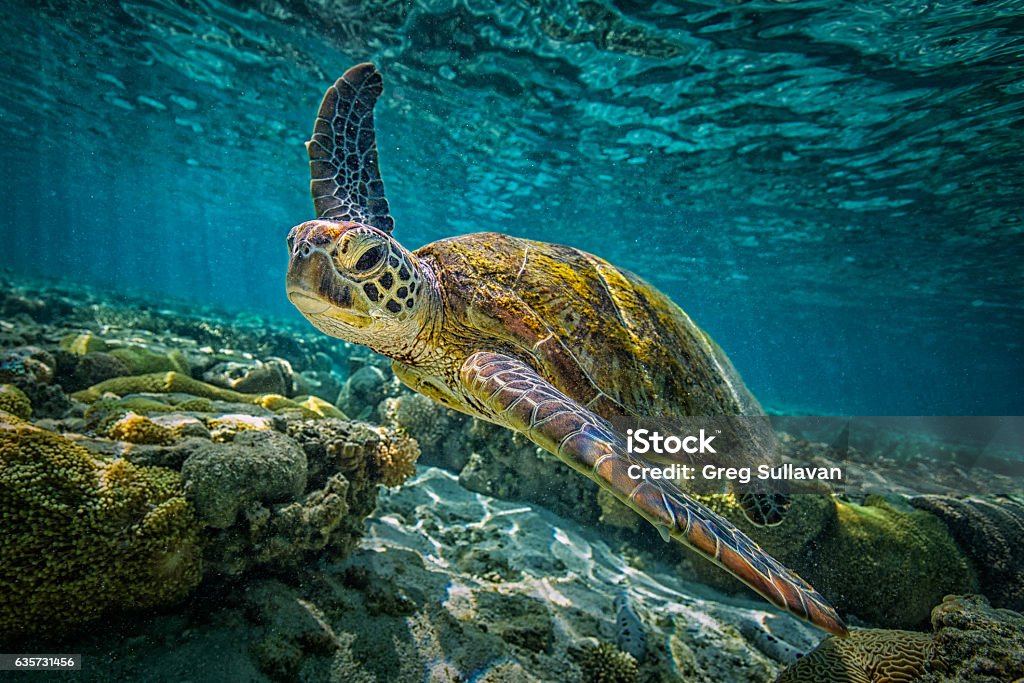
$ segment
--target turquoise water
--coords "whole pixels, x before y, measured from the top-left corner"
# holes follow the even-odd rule
[[[373,59],[384,74],[386,91],[377,112],[381,161],[398,237],[410,248],[466,231],[494,230],[582,247],[636,272],[675,298],[725,348],[757,396],[769,407],[815,413],[884,414],[1023,414],[1021,164],[1024,157],[1024,6],[1019,2],[466,2],[263,2],[6,2],[0,10],[6,31],[0,47],[0,115],[6,135],[0,158],[6,185],[0,214],[1,266],[15,271],[299,319],[282,292],[289,227],[312,216],[304,148],[323,89],[353,63]]]

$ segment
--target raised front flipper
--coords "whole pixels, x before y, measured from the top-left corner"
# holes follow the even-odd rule
[[[374,125],[373,108],[383,89],[382,78],[372,63],[364,63],[351,68],[326,91],[316,119],[313,136],[306,144],[310,161],[311,191],[317,217],[342,221],[354,221],[375,227],[387,233],[392,232],[394,226],[379,169]]]
[[[549,383],[527,364],[500,354],[479,351],[468,358],[461,368],[461,379],[471,395],[497,423],[523,433],[533,441],[602,486],[657,527],[724,568],[772,603],[834,634],[845,635],[848,631],[837,613],[813,588],[764,551],[727,520],[713,512],[669,482],[629,477],[629,466],[645,466],[644,462],[627,453],[624,440],[607,421],[578,404]]]

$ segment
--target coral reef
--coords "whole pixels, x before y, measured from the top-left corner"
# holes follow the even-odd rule
[[[704,503],[727,517],[767,550],[813,585],[842,612],[852,614],[872,624],[890,628],[914,628],[926,623],[932,606],[948,593],[978,591],[978,580],[970,564],[939,520],[927,513],[896,508],[877,497],[869,498],[864,505],[846,502],[825,495],[794,495],[792,507],[783,522],[775,527],[756,527],[748,522],[732,496],[701,496]],[[742,590],[740,582],[697,559],[692,568],[703,581],[723,589]]]
[[[933,634],[896,630],[867,629],[853,631],[847,638],[828,637],[819,646],[781,674],[775,683],[889,683],[918,681],[925,672],[925,663],[934,659],[938,648]]]
[[[306,472],[303,488],[295,486],[280,496],[252,496],[248,489],[230,497],[216,485],[216,478],[237,479],[238,473],[217,475],[210,483],[209,497],[222,499],[214,506],[215,522],[222,523],[231,515],[230,522],[214,535],[206,556],[209,565],[219,573],[232,576],[260,567],[291,571],[307,565],[310,554],[337,560],[350,553],[364,532],[364,521],[376,505],[377,481],[370,477],[370,463],[375,461],[378,451],[387,447],[390,438],[367,425],[334,419],[289,421],[287,436],[273,432],[241,432],[232,444],[199,445],[183,469],[186,479],[192,457],[218,449],[222,453],[215,457],[225,466],[231,457],[249,457],[264,462],[279,458],[282,446],[290,452],[289,462],[296,463],[295,450],[303,456]],[[266,477],[286,482],[288,476],[284,471]],[[238,445],[240,440],[245,449],[228,452],[222,451]]]
[[[992,608],[983,596],[970,595],[966,596],[948,596],[933,610],[931,620],[939,655],[927,664],[928,674],[922,677],[919,683],[1001,683],[1005,681],[1018,681],[1024,678],[1024,615],[1010,610]]]
[[[309,396],[299,402],[299,406],[319,416],[340,419],[348,419],[345,413],[327,401],[317,396]]]
[[[585,648],[580,656],[578,661],[582,674],[582,682],[587,683],[637,683],[639,676],[637,663],[634,657],[609,643],[602,642],[594,646]]]
[[[556,457],[539,448],[524,436],[480,421],[470,420],[464,423],[460,436],[470,455],[460,473],[460,482],[468,489],[500,498],[526,501],[541,505],[554,512],[585,523],[595,523],[601,511],[597,497],[600,488],[587,478],[580,476]]]
[[[120,396],[143,393],[164,394],[173,393],[186,394],[193,398],[199,398],[260,406],[272,411],[293,410],[302,415],[316,414],[292,400],[276,394],[246,394],[208,384],[176,371],[170,371],[110,379],[73,394],[71,398],[86,403],[92,403],[109,394]]]
[[[599,522],[609,526],[631,531],[637,529],[644,520],[640,515],[621,502],[611,493],[603,488],[597,492],[597,500],[600,510]]]
[[[69,391],[76,391],[115,377],[124,376],[131,374],[129,368],[120,360],[111,354],[103,352],[93,352],[81,356],[76,361],[75,368],[70,381],[66,380],[62,381],[63,386]]]
[[[171,428],[156,424],[148,417],[129,412],[110,424],[106,431],[110,438],[136,444],[156,444],[169,445],[178,440],[179,435]]]
[[[836,501],[837,515],[836,525],[817,538],[813,545],[816,556],[828,560],[809,567],[801,574],[844,612],[852,613],[873,624],[895,628],[914,627],[926,622],[932,606],[949,593],[977,591],[977,577],[945,528],[935,517],[923,512],[899,510],[880,500],[869,498],[864,506]]]
[[[245,600],[260,630],[251,647],[251,651],[261,670],[274,681],[298,681],[304,666],[315,669],[320,658],[329,659],[345,646],[330,626],[328,617],[316,606],[299,598],[293,588],[275,580],[263,580],[246,591]],[[326,671],[305,680],[327,680]]]
[[[0,637],[57,636],[115,610],[139,609],[172,603],[191,593],[200,580],[201,530],[192,507],[182,495],[175,472],[159,468],[138,467],[124,460],[99,461],[92,453],[59,436],[0,413],[0,527],[5,546],[0,557]]]
[[[59,385],[53,384],[57,362],[53,354],[42,348],[35,346],[23,346],[0,351],[0,384],[10,384],[22,390],[31,402],[35,417],[60,417],[70,408],[71,404]]]
[[[785,670],[776,683],[892,683],[897,681],[911,683],[1006,683],[1024,678],[1024,615],[1008,610],[991,608],[984,596],[962,596],[950,595],[931,611],[932,633],[875,629],[854,630],[847,638],[828,637],[813,651]]]
[[[416,439],[424,452],[434,449],[445,437],[449,428],[448,410],[444,406],[421,394],[404,391],[397,396],[386,399],[382,405],[382,417],[385,423],[403,430]]]
[[[420,455],[420,450],[416,440],[404,435],[388,434],[386,438],[381,441],[375,452],[375,466],[371,473],[372,477],[387,487],[399,487],[409,478],[416,475],[415,464]]]
[[[1024,504],[1019,500],[1006,496],[956,498],[949,496],[921,496],[911,499],[910,504],[916,508],[926,511],[938,517],[951,533],[958,546],[966,553],[979,577],[981,590],[996,606],[1024,612]]]
[[[307,461],[304,451],[289,437],[272,431],[246,430],[239,433],[231,444],[210,444],[193,452],[183,465],[181,474],[186,496],[194,503],[201,520],[210,527],[225,528],[232,525],[240,509],[255,502],[266,503],[291,502],[304,492],[307,478]]]
[[[216,443],[232,442],[239,433],[252,430],[261,431],[266,431],[273,428],[273,423],[268,417],[245,414],[235,414],[230,413],[211,416],[206,419],[206,424],[210,431],[210,439]]]
[[[176,349],[166,353],[160,353],[141,346],[124,346],[110,350],[109,354],[120,361],[128,368],[131,375],[139,375],[173,371],[188,375],[190,371],[189,365],[183,354]]]
[[[345,383],[337,399],[337,405],[347,414],[359,419],[365,420],[370,419],[376,414],[378,404],[387,396],[391,373],[389,368],[387,372],[374,365],[365,365],[353,373]]]
[[[77,334],[69,334],[62,338],[59,343],[60,348],[72,354],[83,356],[91,353],[107,351],[108,345],[104,339],[90,332],[85,332]]]
[[[0,411],[4,411],[22,419],[28,419],[32,413],[32,406],[31,402],[27,396],[22,390],[15,386],[10,384],[0,385]]]
[[[244,362],[236,361],[226,361],[215,365],[203,373],[203,379],[208,383],[243,393],[269,393],[288,395],[291,387],[282,368],[282,363],[253,360]]]

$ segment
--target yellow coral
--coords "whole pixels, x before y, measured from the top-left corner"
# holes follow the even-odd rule
[[[32,410],[32,406],[30,400],[21,389],[13,385],[8,384],[0,385],[0,409],[18,417],[23,419],[27,419],[31,416]]]
[[[335,418],[340,419],[348,419],[345,413],[327,401],[316,396],[309,396],[299,403],[299,405],[315,413],[321,417]]]
[[[219,443],[232,441],[239,432],[248,430],[265,431],[272,429],[272,424],[268,418],[241,414],[223,414],[209,419],[205,422],[211,433],[211,440]]]
[[[107,429],[107,434],[111,439],[137,444],[147,444],[168,445],[172,444],[178,440],[178,434],[172,429],[155,423],[147,417],[130,412],[121,417]]]
[[[274,411],[286,409],[299,409],[315,417],[319,416],[287,398],[276,394],[246,394],[205,383],[180,372],[169,371],[126,377],[118,377],[107,380],[72,395],[73,399],[88,403],[95,402],[108,393],[120,396],[137,393],[181,393],[204,399],[258,405]]]
[[[420,457],[420,450],[417,441],[410,437],[387,432],[382,430],[382,440],[378,445],[375,452],[378,479],[384,485],[390,487],[399,487],[409,478],[416,474],[415,462]]]
[[[138,609],[172,603],[191,592],[200,580],[201,528],[193,509],[183,496],[178,473],[163,468],[135,466],[124,460],[102,461],[83,448],[59,436],[0,413],[0,537],[5,539],[4,553],[0,553],[0,638],[64,634],[113,610]]]
[[[61,339],[59,343],[60,348],[76,355],[85,355],[89,353],[106,351],[108,347],[107,343],[101,338],[91,333],[86,332],[79,334],[70,334]]]

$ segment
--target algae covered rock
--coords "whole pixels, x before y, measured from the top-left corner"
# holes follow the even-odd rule
[[[236,361],[226,361],[215,365],[203,373],[203,379],[209,383],[243,393],[271,393],[286,395],[290,389],[290,382],[286,381],[286,375],[279,363],[264,362],[256,360],[246,362]]]
[[[864,506],[836,501],[837,515],[835,525],[815,541],[815,551],[821,562],[801,574],[841,610],[854,614],[870,623],[897,628],[915,627],[927,621],[931,608],[947,594],[978,591],[978,583],[976,575],[944,526],[933,516],[923,512],[899,510],[879,499],[869,499]]]
[[[793,495],[793,504],[782,523],[774,527],[755,527],[747,521],[732,496],[701,496],[701,500],[714,510],[730,518],[737,526],[781,561],[791,567],[826,596],[841,612],[854,615],[868,623],[889,628],[915,628],[926,623],[932,607],[949,593],[978,591],[978,579],[972,567],[943,524],[932,515],[912,509],[899,509],[877,497],[870,497],[863,505],[842,501],[826,495]],[[722,589],[743,590],[739,582],[701,562],[695,562],[692,567],[701,580]]]
[[[1024,678],[1024,615],[1011,610],[992,608],[985,597],[979,595],[951,596],[946,597],[932,612],[931,620],[940,657],[928,664],[929,674],[921,678],[920,683],[1001,683],[1005,681],[1018,681]]]
[[[240,508],[253,502],[277,503],[293,500],[305,491],[307,475],[307,461],[304,451],[289,437],[272,431],[246,430],[239,433],[230,444],[211,444],[195,451],[182,466],[182,477],[186,494],[194,504],[204,523],[215,528],[226,528],[233,524]]]
[[[178,474],[168,469],[136,466],[124,460],[99,460],[89,451],[61,437],[0,412],[0,536],[5,540],[0,549],[0,638],[61,635],[114,611],[141,609],[172,603],[189,594],[200,581],[201,529],[192,506],[183,496]]]
[[[103,352],[92,352],[81,356],[77,359],[74,371],[70,383],[65,382],[65,386],[70,390],[82,389],[112,378],[131,374],[129,368],[120,360],[111,354]]]

